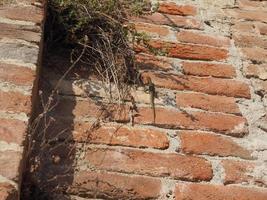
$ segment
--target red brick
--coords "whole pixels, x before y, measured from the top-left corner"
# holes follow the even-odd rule
[[[235,70],[232,65],[224,64],[205,63],[203,62],[182,62],[182,66],[184,74],[188,75],[205,76],[209,76],[227,78],[232,78],[236,76],[236,74]]]
[[[195,16],[197,14],[197,10],[196,7],[189,5],[177,5],[176,3],[172,2],[163,2],[159,4],[159,7],[157,11],[162,13],[174,15],[178,15],[189,16],[187,15]]]
[[[150,36],[163,37],[165,37],[169,35],[170,34],[170,30],[167,28],[163,26],[159,25],[152,24],[146,23],[145,23],[138,22],[134,24],[137,31],[140,32],[144,32],[149,33]]]
[[[99,104],[90,99],[85,99],[76,101],[75,99],[67,98],[63,98],[59,100],[59,101],[54,112],[55,115],[64,118],[71,118],[71,119],[75,116],[79,117],[80,118],[93,117],[103,119],[109,119],[113,121],[123,122],[127,122],[131,119],[129,119],[129,115],[130,111],[128,106],[121,104],[123,105],[108,104],[104,106],[102,106]]]
[[[131,173],[144,175],[148,175],[162,177],[169,176],[176,179],[196,181],[194,180],[210,180],[212,176],[212,172],[211,165],[204,159],[195,157],[179,155],[175,154],[159,153],[153,153],[141,151],[125,150],[94,149],[93,149],[92,149],[87,152],[86,159],[92,167],[111,171]]]
[[[173,68],[171,63],[167,58],[163,57],[155,57],[157,56],[146,54],[140,53],[136,55],[136,63],[139,68],[144,69],[162,70],[165,71],[172,70]]]
[[[171,57],[179,58],[183,59],[202,60],[223,60],[227,58],[228,56],[228,50],[214,47],[197,45],[193,44],[188,44],[174,43],[159,41],[152,40],[148,42],[150,43],[149,44],[152,48],[162,52]]]
[[[243,10],[236,9],[234,10],[227,10],[226,13],[227,14],[236,18],[237,19],[245,20],[256,21],[267,22],[267,12],[259,10],[258,9],[256,13],[255,11]]]
[[[27,127],[25,122],[13,119],[0,119],[0,140],[9,143],[16,143],[20,145],[22,145],[25,138]]]
[[[28,21],[40,24],[42,23],[44,16],[43,9],[39,8],[35,6],[10,6],[8,7],[4,7],[0,8],[0,16],[3,17],[8,18],[13,20],[17,20]]]
[[[177,93],[176,96],[176,103],[178,107],[189,107],[201,109],[209,111],[220,112],[238,114],[240,114],[240,111],[236,103],[235,104],[235,99],[230,97],[217,96],[207,95],[199,93]]]
[[[0,200],[17,200],[18,198],[18,192],[14,186],[8,183],[0,183]]]
[[[263,38],[253,35],[255,36],[249,35],[244,35],[238,34],[234,34],[233,37],[234,40],[236,45],[242,47],[255,47],[255,46],[263,48],[265,48],[266,50],[267,46],[267,40],[264,40]]]
[[[225,173],[224,184],[239,183],[244,183],[244,182],[248,183],[250,178],[249,173],[252,173],[254,166],[252,163],[248,162],[231,160],[223,160],[222,163],[224,170]]]
[[[150,77],[152,81],[157,87],[161,87],[176,90],[185,90],[190,91],[201,92],[214,95],[223,95],[231,97],[237,97],[250,98],[250,90],[248,85],[244,83],[234,80],[214,78],[208,77],[202,78],[190,76],[178,75],[167,74],[159,73],[153,73],[147,72],[142,74],[143,79]]]
[[[86,197],[115,199],[155,199],[160,196],[161,192],[161,181],[157,179],[137,176],[128,176],[116,174],[101,172],[80,171],[76,174],[74,178],[73,185],[67,192],[73,194],[78,195],[86,193]]]
[[[40,35],[41,30],[39,30],[33,27],[29,26],[23,26],[8,24],[0,23],[0,30],[1,30],[0,34],[0,38],[19,39],[20,39],[32,42],[40,42],[41,38],[41,33]]]
[[[29,86],[32,85],[35,78],[35,73],[34,71],[30,69],[25,67],[21,67],[14,65],[2,63],[0,61],[0,80],[4,82],[9,82],[13,84],[25,86]]]
[[[185,153],[190,154],[199,154],[203,155],[220,156],[224,157],[227,156],[233,156],[240,157],[246,159],[252,159],[250,151],[247,150],[237,144],[232,140],[228,138],[220,136],[202,132],[190,131],[181,131],[180,134],[181,146],[180,150]]]
[[[223,159],[222,164],[224,168],[225,176],[224,180],[224,184],[232,184],[247,183],[251,183],[256,184],[260,186],[266,186],[267,182],[265,178],[264,179],[264,175],[262,176],[257,177],[257,174],[261,173],[263,169],[267,167],[263,165],[261,166],[263,167],[258,166],[258,172],[256,172],[257,170],[257,164],[255,163],[243,161],[228,160],[224,160]]]
[[[153,124],[160,127],[168,128],[198,130],[208,130],[213,131],[220,132],[224,134],[239,137],[244,136],[247,132],[246,121],[243,117],[216,113],[194,112],[187,113],[179,111],[172,109],[156,108],[156,118],[154,124],[153,115],[153,110],[150,108],[146,108],[142,107],[144,108],[139,108],[139,112],[137,117],[135,119],[135,123],[148,124],[150,125]]]
[[[263,62],[267,62],[267,50],[265,49],[259,48],[255,48],[257,47],[252,48],[246,47],[248,48],[242,48],[241,50],[245,57],[246,58],[254,61]]]
[[[157,12],[150,15],[145,15],[137,18],[135,17],[132,18],[133,21],[141,22],[145,22],[160,25],[167,25],[175,27],[183,28],[200,29],[201,27],[201,23],[195,19],[190,18],[182,16],[174,15],[162,14]]]
[[[7,151],[3,151],[5,152],[0,152],[0,175],[6,178],[11,179],[17,182],[21,171],[20,167],[20,163],[22,158],[22,154],[21,152]]]
[[[232,186],[215,185],[207,184],[185,184],[181,183],[176,185],[175,195],[175,199],[178,200],[266,200],[267,194],[267,190],[265,189],[247,188],[248,187]]]
[[[168,138],[167,138],[166,134],[160,131],[152,129],[146,128],[128,127],[121,125],[114,126],[103,124],[99,128],[93,129],[93,124],[89,123],[79,122],[81,123],[75,123],[73,132],[72,134],[75,141],[82,142],[87,142],[93,144],[101,144],[116,145],[134,147],[148,147],[160,149],[164,149],[168,148],[169,144]],[[60,129],[64,130],[64,126]]]
[[[198,32],[189,31],[185,30],[181,30],[183,31],[180,31],[176,34],[177,40],[182,42],[189,43],[197,44],[208,45],[218,47],[228,47],[230,46],[230,42],[229,38],[216,36],[212,36]]]
[[[31,111],[31,97],[29,96],[24,95],[18,92],[6,92],[0,91],[0,110],[11,112],[15,112],[17,113],[24,112],[28,115]]]

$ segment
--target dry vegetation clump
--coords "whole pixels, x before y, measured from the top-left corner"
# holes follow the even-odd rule
[[[49,18],[47,26],[47,35],[48,47],[63,46],[73,50],[70,56],[71,61],[76,59],[81,53],[83,48],[86,47],[84,54],[80,60],[83,65],[98,77],[105,83],[111,84],[115,85],[117,98],[120,102],[124,100],[127,93],[128,86],[137,82],[137,71],[134,59],[134,53],[132,49],[133,44],[137,41],[144,40],[144,35],[136,33],[134,26],[127,22],[131,15],[136,16],[150,12],[151,6],[146,0],[49,0]]]

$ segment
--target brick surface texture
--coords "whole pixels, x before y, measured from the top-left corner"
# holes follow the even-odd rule
[[[34,88],[38,78],[36,72],[39,65],[39,54],[42,50],[42,28],[44,20],[44,7],[43,2],[26,0],[27,1],[10,1],[0,7],[0,44],[1,48],[0,57],[0,142],[0,200],[16,200],[20,199],[20,191],[22,180],[22,174],[26,160],[25,153],[27,150],[26,146],[27,138],[26,136],[33,105],[35,100],[35,95]]]
[[[70,75],[59,85],[56,106],[49,114],[53,123],[48,128],[44,126],[40,131],[44,136],[35,139],[43,145],[40,159],[33,153],[35,165],[30,170],[35,171],[33,185],[48,195],[48,199],[72,199],[76,200],[93,199],[219,200],[267,200],[267,24],[267,1],[259,0],[170,0],[153,2],[157,8],[155,12],[144,16],[130,18],[138,32],[144,32],[150,36],[149,45],[159,53],[154,55],[142,44],[135,46],[137,64],[144,84],[150,79],[154,84],[157,95],[155,99],[155,120],[146,86],[130,90],[137,108],[133,113],[130,99],[123,106],[113,102],[103,107],[101,102],[107,102],[106,93],[101,82],[93,78],[79,80],[78,75],[88,77],[85,73],[78,71]],[[37,87],[44,93],[55,86],[61,74],[65,61],[55,56],[51,62],[43,62],[42,76],[45,81],[38,84],[40,57],[42,50],[42,30],[45,13],[43,2],[24,0],[17,4],[2,5],[0,9],[0,200],[17,200],[20,193],[24,158],[27,131],[34,106],[43,103],[43,98],[35,103]]]

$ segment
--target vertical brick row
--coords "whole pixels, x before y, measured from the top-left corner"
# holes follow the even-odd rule
[[[26,140],[27,128],[33,105],[32,99],[34,95],[32,91],[35,82],[37,78],[36,71],[39,64],[39,53],[42,47],[42,30],[44,15],[44,7],[39,2],[39,6],[35,6],[28,1],[24,1],[19,4],[11,2],[0,6],[0,48],[1,46],[0,55],[0,116],[0,172],[1,182],[7,182],[0,184],[0,200],[11,200],[19,199],[20,188],[20,184],[22,180],[22,174],[25,161],[24,155]]]

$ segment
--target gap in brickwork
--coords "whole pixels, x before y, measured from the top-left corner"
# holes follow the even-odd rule
[[[74,168],[73,170],[75,149],[73,142],[72,135],[74,116],[72,112],[75,106],[75,101],[74,101],[63,108],[57,108],[62,96],[58,93],[53,94],[55,84],[60,78],[66,69],[65,66],[70,66],[69,58],[65,55],[68,55],[70,51],[67,49],[62,49],[56,48],[54,52],[44,52],[39,87],[39,104],[37,107],[37,113],[44,115],[36,121],[35,130],[34,129],[35,134],[32,140],[31,154],[26,167],[26,172],[24,176],[22,191],[22,199],[36,200],[34,199],[47,200],[54,199],[53,193],[55,188],[66,186],[72,183]],[[62,114],[68,116],[67,122],[62,125],[61,120],[62,115],[57,115],[58,109],[62,109],[64,110]],[[64,189],[60,188],[60,192],[64,193]],[[62,178],[62,180],[57,180]]]
[[[56,175],[60,176],[63,174],[68,174],[70,178],[61,184],[71,182],[71,175],[73,172],[72,166],[73,160],[73,155],[70,154],[70,149],[71,144],[65,143],[60,137],[51,134],[60,134],[60,130],[62,134],[67,134],[71,138],[71,134],[69,134],[71,130],[72,109],[75,107],[70,104],[67,108],[64,109],[65,113],[70,115],[70,121],[65,126],[52,133],[51,129],[55,129],[60,119],[54,115],[55,111],[53,108],[58,102],[59,94],[57,93],[51,95],[53,92],[54,85],[51,85],[48,71],[57,71],[57,75],[61,77],[67,66],[70,66],[69,58],[70,50],[68,47],[62,48],[57,47],[47,52],[46,41],[45,39],[42,66],[40,73],[39,89],[39,101],[36,106],[36,117],[33,122],[30,130],[33,135],[31,138],[31,146],[29,159],[27,162],[22,188],[21,199],[34,200],[50,200],[53,189],[57,187],[59,182],[54,183],[53,179]],[[56,160],[59,158],[54,156],[59,151],[65,152],[66,164],[70,169],[68,170],[58,167],[58,169],[51,169],[51,166],[56,165]],[[55,77],[54,81],[58,81],[59,77]],[[57,67],[54,63],[58,63]],[[47,28],[46,33],[47,35]]]

